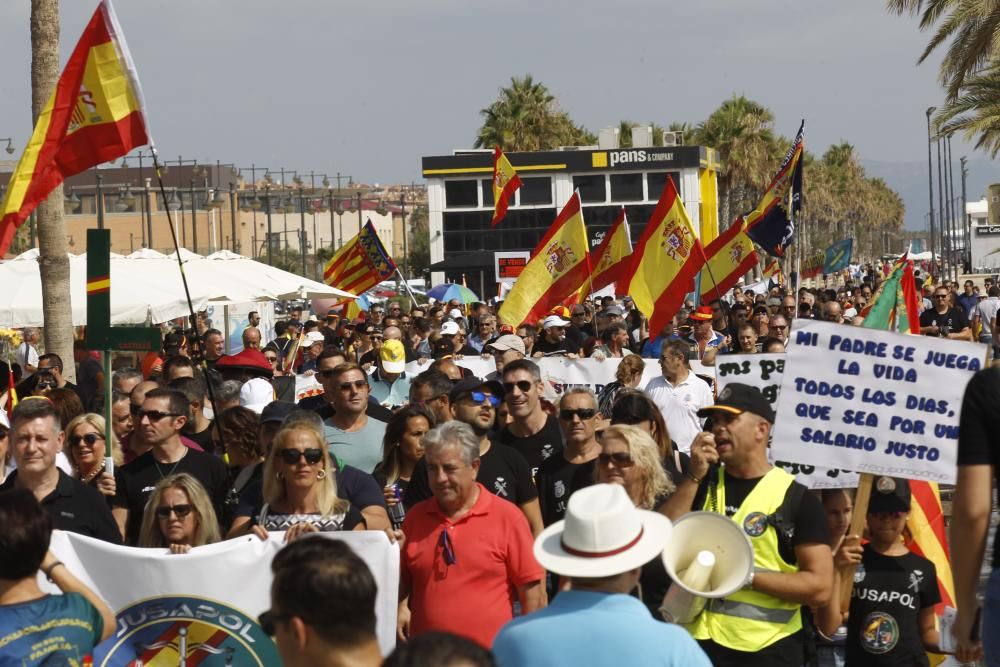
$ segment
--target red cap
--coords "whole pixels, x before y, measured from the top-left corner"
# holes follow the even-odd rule
[[[711,307],[707,306],[698,306],[696,310],[689,315],[689,319],[695,321],[711,321],[713,318],[713,313]]]

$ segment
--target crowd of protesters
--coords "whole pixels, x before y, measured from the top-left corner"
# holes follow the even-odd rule
[[[0,427],[0,664],[31,664],[15,653],[29,638],[3,645],[5,634],[43,618],[75,618],[81,654],[111,633],[110,610],[47,551],[53,527],[112,542],[182,554],[205,544],[248,534],[289,542],[273,562],[272,608],[261,620],[287,665],[383,664],[374,635],[374,579],[350,547],[333,540],[300,539],[314,532],[384,530],[401,550],[397,648],[384,665],[555,665],[559,664],[710,665],[921,665],[938,645],[932,610],[938,599],[933,563],[906,550],[899,537],[911,504],[906,480],[880,477],[873,488],[866,537],[847,534],[853,499],[849,491],[812,495],[767,459],[767,444],[776,414],[757,389],[734,383],[718,395],[704,370],[725,355],[784,351],[797,321],[809,318],[858,327],[883,275],[870,269],[834,289],[735,290],[700,306],[688,301],[663,330],[651,332],[629,299],[599,298],[551,312],[538,322],[501,326],[493,305],[377,303],[359,319],[293,309],[268,332],[252,312],[239,354],[224,355],[222,334],[204,318],[164,336],[162,349],[105,378],[93,355],[77,345],[78,385],[66,382],[58,355],[37,353],[38,332],[29,329],[16,356],[19,402]],[[659,607],[672,583],[659,556],[670,537],[670,520],[701,509],[724,513],[742,526],[757,514],[781,517],[791,532],[766,524],[752,531],[756,568],[743,590],[725,604],[710,605],[686,628],[665,622]],[[993,343],[999,291],[989,280],[986,286],[922,283],[920,326],[925,335]],[[576,386],[555,399],[544,386],[537,359],[547,357],[617,359],[616,378],[598,393]],[[863,573],[847,610],[837,600],[835,568],[858,563]],[[296,402],[295,375],[315,376],[323,392]],[[495,369],[478,377],[460,363],[464,357],[491,360]],[[39,570],[67,595],[45,596],[34,581]],[[112,383],[110,429],[103,415],[105,382]],[[644,382],[645,358],[659,361],[659,375]]]

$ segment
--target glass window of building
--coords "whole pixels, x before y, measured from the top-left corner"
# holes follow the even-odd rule
[[[552,205],[553,201],[552,190],[552,181],[551,177],[522,177],[522,185],[518,192],[520,205]]]
[[[606,180],[605,175],[601,174],[597,175],[573,175],[573,188],[579,190],[582,203],[603,203],[607,201]]]
[[[646,174],[647,184],[648,200],[653,201],[658,201],[663,191],[668,176],[672,179],[679,194],[680,190],[679,176],[677,172],[653,172]]]
[[[611,201],[616,202],[643,201],[643,173],[627,173],[625,174],[610,174]]]
[[[447,208],[477,207],[479,204],[478,189],[478,181],[474,180],[450,180],[445,182],[445,204]]]
[[[494,201],[492,187],[492,179],[484,179],[481,181],[482,199],[482,203],[484,207],[493,208],[494,206]]]

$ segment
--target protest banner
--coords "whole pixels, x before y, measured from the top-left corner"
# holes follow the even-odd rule
[[[789,343],[772,444],[775,458],[871,473],[946,483],[955,482],[959,414],[965,387],[974,372],[983,367],[986,349],[982,344],[851,327],[821,321],[797,320]]]
[[[530,360],[537,364],[540,370],[545,396],[551,400],[557,399],[569,388],[583,386],[590,388],[596,394],[600,393],[606,385],[614,381],[620,358],[610,358],[603,361],[591,358],[571,359],[560,357],[546,357]],[[477,377],[484,378],[495,371],[495,363],[491,357],[465,357],[454,360],[457,365],[467,368]],[[651,380],[660,376],[662,372],[657,359],[644,359],[645,370],[638,386],[642,388]],[[697,375],[715,379],[715,367],[707,366],[696,360],[691,360],[691,370]],[[429,367],[430,362],[426,360],[409,362],[406,367],[407,376],[413,377]]]
[[[280,663],[273,640],[264,633],[257,621],[259,614],[270,608],[271,560],[284,545],[284,533],[272,533],[266,542],[251,536],[195,548],[188,554],[174,556],[165,549],[148,549],[118,546],[73,533],[54,530],[50,550],[73,573],[116,611],[117,632],[95,649],[93,665],[100,667],[121,667],[145,664],[256,665],[263,667]],[[376,608],[378,641],[383,654],[388,654],[395,645],[399,567],[399,550],[380,530],[318,534],[324,538],[344,540],[368,564],[378,586]],[[38,580],[44,591],[56,594],[60,591],[40,574]]]
[[[757,387],[776,410],[782,380],[784,373],[786,355],[782,353],[770,353],[768,354],[726,355],[718,357],[716,367],[717,390],[721,391],[728,384],[734,382]],[[796,461],[774,460],[773,450],[769,450],[769,458],[772,464],[785,470],[796,477],[797,481],[811,489],[838,488],[850,488],[858,486],[858,473],[839,469],[800,463]]]

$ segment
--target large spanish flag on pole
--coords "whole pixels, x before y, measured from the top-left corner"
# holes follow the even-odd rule
[[[632,250],[632,245],[626,212],[623,206],[615,222],[598,247],[592,254],[592,291],[597,291],[613,283],[619,282],[628,272]]]
[[[682,304],[685,294],[692,290],[692,281],[705,262],[705,255],[671,177],[667,178],[665,188],[632,256],[632,264],[623,282],[639,310],[650,319],[650,331],[660,332]]]
[[[498,315],[501,322],[515,327],[524,322],[534,323],[579,289],[588,279],[590,261],[588,240],[581,209],[579,193],[575,191],[537,247],[501,306]]]
[[[0,211],[0,255],[6,253],[16,231],[40,202],[67,177],[126,154],[134,148],[151,143],[143,110],[143,102],[137,74],[115,14],[109,0],[102,0],[65,66],[51,97],[38,117],[32,136],[11,178]]]
[[[329,285],[358,295],[392,276],[396,270],[396,266],[390,255],[386,251],[371,221],[369,219],[360,233],[345,243],[324,266],[324,282]]]
[[[718,296],[724,294],[737,284],[739,280],[757,264],[757,256],[753,242],[746,233],[741,218],[735,221],[730,227],[704,248],[707,262],[700,272],[700,298],[703,303],[709,302]]]
[[[492,190],[494,202],[494,215],[491,223],[491,227],[495,226],[505,217],[510,201],[515,191],[521,187],[522,181],[501,149],[497,146],[494,150],[494,161]]]

